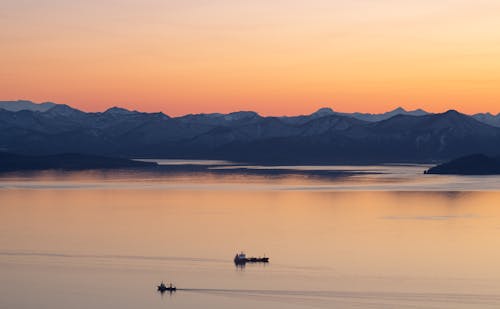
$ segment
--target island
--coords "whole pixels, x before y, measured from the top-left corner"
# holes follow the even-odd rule
[[[500,157],[493,157],[482,154],[475,154],[458,158],[442,164],[440,164],[429,169],[424,172],[426,174],[435,174],[458,175],[500,175]]]

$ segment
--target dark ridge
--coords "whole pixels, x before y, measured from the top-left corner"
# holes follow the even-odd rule
[[[464,175],[493,175],[500,174],[500,157],[490,157],[483,154],[475,154],[456,159],[436,166],[431,168],[424,173],[429,174],[441,174]]]
[[[0,171],[44,170],[50,170],[50,169],[65,170],[107,169],[152,167],[157,166],[157,163],[136,161],[128,159],[92,155],[76,154],[62,154],[38,156],[19,155],[10,153],[0,152]]]
[[[101,113],[87,113],[65,105],[58,104],[44,112],[25,109],[16,112],[0,109],[0,151],[26,155],[50,155],[66,153],[89,154],[112,157],[120,157],[204,159],[213,159],[262,164],[353,164],[442,162],[472,153],[500,154],[500,129],[453,110],[439,114],[423,114],[419,111],[406,111],[400,108],[384,114],[341,114],[325,107],[312,115],[292,117],[265,117],[249,110],[226,114],[202,114],[171,118],[161,113],[144,113],[115,107]],[[17,108],[40,108],[37,104],[18,103]],[[360,120],[361,115],[368,120]]]

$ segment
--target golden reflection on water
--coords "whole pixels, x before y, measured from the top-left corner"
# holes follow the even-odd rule
[[[269,255],[272,261],[267,269],[260,270],[267,278],[265,283],[259,282],[259,286],[273,289],[292,288],[298,284],[306,288],[381,291],[453,292],[470,293],[474,292],[495,293],[500,287],[500,192],[372,192],[368,191],[328,192],[276,190],[272,191],[216,190],[108,189],[2,189],[0,196],[0,253],[43,253],[161,257],[180,257],[230,262],[236,250],[244,250],[251,255]],[[199,286],[212,280],[221,285],[238,285],[241,278],[223,279],[218,272],[184,274],[178,269],[178,279],[186,285]],[[15,261],[13,257],[0,256],[0,268],[6,267]],[[251,283],[240,283],[251,288]]]
[[[463,275],[493,275],[485,265],[495,265],[500,256],[499,237],[499,211],[500,193],[491,192],[480,193],[334,192],[236,192],[129,190],[4,190],[0,197],[0,218],[2,229],[0,244],[1,249],[94,253],[98,252],[149,255],[199,256],[218,258],[228,258],[239,248],[255,254],[272,254],[273,260],[278,262],[321,266],[333,264],[348,272],[373,273],[388,273],[398,268],[407,273],[418,274],[424,272],[451,274],[458,271]]]

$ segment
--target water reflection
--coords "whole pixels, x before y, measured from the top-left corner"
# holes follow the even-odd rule
[[[457,219],[472,218],[476,218],[479,216],[472,214],[465,214],[463,215],[441,215],[427,216],[423,215],[421,216],[388,216],[382,217],[382,219],[391,220],[450,220]]]
[[[129,171],[131,170],[64,172],[50,171],[11,173],[0,174],[0,189],[98,189],[116,189],[127,190],[134,189],[157,190],[213,190],[225,191],[229,190],[260,191],[278,190],[301,191],[379,191],[428,192],[432,191],[445,192],[451,195],[457,195],[461,191],[500,191],[500,176],[464,176],[424,175],[423,171],[429,166],[423,165],[405,165],[376,167],[366,166],[346,166],[290,167],[284,172],[277,172],[281,167],[258,167],[247,167],[242,170],[234,166],[214,172],[205,168],[191,170],[183,168],[174,171],[164,170],[153,171],[149,170]]]
[[[244,270],[247,266],[247,265],[251,267],[268,267],[269,263],[267,262],[241,262],[233,261],[234,265],[237,270]]]
[[[123,176],[102,178],[96,175],[75,173],[61,178],[46,175],[36,178],[11,177],[0,179],[0,308],[135,308],[139,307],[160,308],[166,306],[152,289],[159,279],[173,280],[179,288],[176,297],[169,298],[169,307],[178,308],[208,307],[221,308],[305,308],[309,307],[370,308],[494,308],[500,306],[500,271],[497,266],[500,259],[499,216],[500,192],[384,191],[340,191],[336,189],[315,190],[321,188],[353,187],[356,183],[327,182],[298,177],[285,178],[277,184],[266,178],[241,177],[187,176],[172,179]],[[234,265],[234,251],[242,247],[248,252],[264,252],[273,258],[269,266],[256,264]],[[30,297],[23,297],[26,285],[30,287]],[[372,179],[369,187],[381,185]]]

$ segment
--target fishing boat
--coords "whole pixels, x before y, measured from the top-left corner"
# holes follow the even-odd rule
[[[162,281],[161,284],[157,286],[157,290],[162,293],[167,292],[165,291],[174,292],[176,291],[176,287],[172,285],[172,283],[169,284],[169,286],[166,286]]]
[[[241,252],[241,253],[235,255],[234,259],[234,263],[238,265],[240,265],[248,263],[267,263],[269,262],[269,258],[264,256],[265,257],[247,257],[245,253]]]

